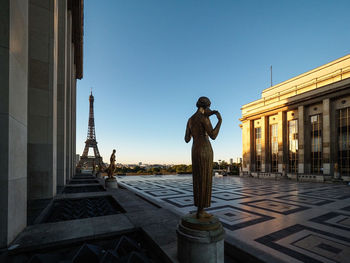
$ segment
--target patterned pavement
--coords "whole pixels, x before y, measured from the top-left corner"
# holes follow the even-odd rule
[[[264,259],[268,258],[276,262],[349,262],[350,256],[350,186],[334,184],[304,183],[289,181],[232,177],[213,178],[212,206],[206,210],[219,217],[226,231],[226,241],[236,246],[243,247],[247,252]],[[197,210],[193,205],[192,188],[192,177],[188,175],[179,175],[177,176],[128,176],[118,177],[119,184],[124,187],[163,207],[168,208],[181,215]]]
[[[96,196],[98,197],[76,198],[71,199],[67,198],[63,199],[55,200],[48,215],[44,218],[43,222],[47,223],[50,222],[56,222],[70,220],[87,218],[94,217],[104,216],[117,214],[125,212],[114,199],[110,196]]]

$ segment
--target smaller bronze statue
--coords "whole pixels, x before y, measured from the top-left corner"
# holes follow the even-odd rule
[[[115,155],[116,151],[114,148],[113,151],[110,157],[110,164],[108,168],[107,169],[108,178],[110,179],[114,179],[113,174],[115,170],[116,166],[115,161],[116,163],[116,157]]]
[[[338,167],[338,163],[335,163],[334,166],[334,172],[337,173],[338,173],[339,168]]]
[[[192,155],[193,192],[194,196],[194,205],[197,206],[197,211],[196,218],[208,218],[213,216],[204,211],[204,208],[210,207],[211,201],[212,183],[213,165],[213,151],[208,136],[212,139],[215,140],[219,132],[222,121],[221,116],[219,112],[210,110],[211,101],[206,97],[200,97],[198,100],[196,105],[198,109],[194,115],[188,120],[185,137],[186,144],[193,138]],[[218,122],[213,130],[209,117],[209,116],[216,115]]]
[[[98,164],[98,167],[99,173],[104,172],[105,169],[103,167],[100,161]]]
[[[96,164],[94,159],[93,161],[93,171],[92,169],[93,176],[95,174],[96,168]]]

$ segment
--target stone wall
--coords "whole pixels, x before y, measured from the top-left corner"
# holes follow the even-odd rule
[[[72,175],[74,171],[75,146],[76,96],[76,79],[82,77],[82,46],[82,12],[83,0],[2,0],[0,6],[0,162],[0,248],[6,247],[27,224],[27,203],[31,200],[53,198],[56,193],[57,185],[63,186]],[[79,54],[74,55],[74,49],[79,50]]]

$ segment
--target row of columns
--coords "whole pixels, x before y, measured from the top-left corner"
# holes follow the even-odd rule
[[[73,174],[74,170],[75,146],[75,130],[76,82],[74,58],[74,50],[72,42],[72,15],[67,5],[67,0],[5,0],[0,2],[0,156],[0,247],[6,247],[27,224],[27,202],[31,200],[53,198],[56,194],[57,186],[63,186]]]
[[[302,106],[297,107],[298,131],[298,174],[306,174],[311,173],[311,158],[309,153],[311,152],[311,135],[309,112],[307,112],[308,107]],[[328,98],[322,100],[321,104],[322,120],[322,152],[323,174],[326,175],[333,173],[332,163],[337,161],[331,159],[334,154],[334,144],[331,143],[331,134],[336,134],[336,130],[331,128],[336,126],[330,121],[335,118],[335,115],[331,118],[331,106],[330,99]],[[256,170],[255,161],[255,133],[254,120],[248,120],[242,123],[243,155],[243,171],[253,172]],[[278,172],[280,173],[284,172],[284,167],[288,167],[289,150],[288,145],[288,128],[287,111],[281,111],[277,113],[278,135]],[[261,130],[261,142],[262,146],[261,159],[261,172],[270,172],[270,152],[269,145],[270,141],[269,134],[269,116],[263,116],[259,119]]]

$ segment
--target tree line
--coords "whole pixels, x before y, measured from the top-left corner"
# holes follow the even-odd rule
[[[119,167],[116,168],[115,173],[120,174],[176,174],[191,174],[192,172],[192,165],[180,164],[178,165],[167,166],[159,167],[150,167],[148,168],[140,166],[129,167],[125,166]],[[224,161],[220,162],[221,163],[215,162],[213,164],[213,168],[214,170],[218,170],[229,171],[228,174],[237,175],[239,174],[239,165],[241,164],[234,163],[231,165]]]

